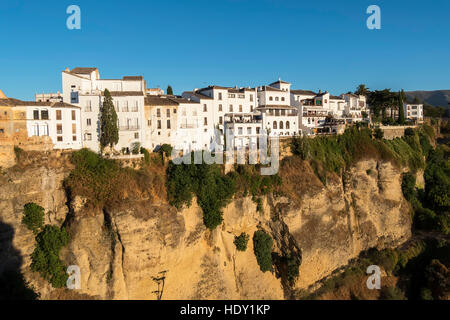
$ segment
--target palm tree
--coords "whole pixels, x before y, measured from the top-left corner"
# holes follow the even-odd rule
[[[367,86],[364,84],[360,84],[357,88],[357,90],[355,92],[356,95],[360,95],[367,96],[369,93],[369,89],[365,87]]]

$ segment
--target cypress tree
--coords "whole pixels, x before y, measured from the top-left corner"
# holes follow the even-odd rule
[[[173,90],[171,86],[169,85],[167,88],[167,93],[166,91],[167,95],[173,95]]]
[[[101,130],[100,143],[102,148],[103,148],[109,145],[111,148],[118,143],[119,138],[118,129],[118,119],[117,114],[114,108],[113,100],[110,93],[108,89],[105,89],[104,94],[104,100],[101,112],[100,119]]]
[[[403,106],[404,98],[404,93],[403,88],[399,93],[399,116],[398,120],[399,124],[403,125],[405,122],[405,115]]]

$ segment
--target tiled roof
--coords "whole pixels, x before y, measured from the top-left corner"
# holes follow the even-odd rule
[[[284,81],[280,79],[279,80],[274,82],[268,85],[271,86],[274,84],[280,83],[285,84],[291,84],[288,82]]]
[[[280,89],[269,86],[263,86],[261,89],[261,91],[270,91],[283,92],[287,92]]]
[[[300,90],[291,90],[292,95],[293,94],[304,95],[310,95],[314,96],[318,94],[314,92],[309,90],[304,90],[298,89]]]
[[[143,76],[124,76],[123,79],[125,81],[133,81],[142,80],[144,79]]]
[[[29,107],[38,106],[43,106],[55,108],[80,108],[80,107],[66,103],[62,102],[48,102],[24,101],[12,98],[7,98],[9,99],[0,99],[0,106],[12,106],[10,107],[19,106],[31,106]]]
[[[97,70],[97,68],[91,67],[76,67],[70,71],[71,73],[80,74],[91,74],[92,72]]]
[[[185,93],[196,97],[200,99],[204,99],[213,100],[213,98],[198,92],[187,91],[186,93],[185,91]]]
[[[165,97],[151,95],[147,95],[144,100],[144,104],[147,106],[178,106],[179,103],[176,102],[169,98]]]

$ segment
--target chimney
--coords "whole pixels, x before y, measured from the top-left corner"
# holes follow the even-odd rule
[[[65,70],[66,72],[70,72],[70,70],[67,66]]]

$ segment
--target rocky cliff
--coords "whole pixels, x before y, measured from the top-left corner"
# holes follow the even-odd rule
[[[395,247],[406,241],[410,236],[411,224],[408,205],[401,192],[401,171],[390,163],[371,160],[361,161],[340,177],[333,175],[328,178],[326,187],[319,181],[307,163],[293,164],[288,173],[280,172],[286,184],[285,192],[264,198],[262,212],[257,212],[255,203],[249,198],[234,199],[224,210],[224,223],[212,232],[204,228],[201,209],[194,203],[191,207],[178,211],[163,201],[156,202],[147,198],[131,201],[126,200],[110,208],[88,209],[83,198],[68,199],[61,183],[72,168],[64,158],[47,156],[22,168],[14,167],[2,172],[0,179],[0,273],[9,268],[20,268],[28,281],[39,291],[43,299],[62,298],[67,290],[54,290],[36,274],[29,271],[30,257],[34,244],[33,234],[21,224],[23,204],[34,201],[44,207],[47,213],[45,222],[66,226],[71,238],[69,245],[63,249],[61,257],[68,265],[78,265],[81,270],[81,289],[76,293],[102,299],[155,299],[162,294],[162,299],[285,299],[291,297],[292,289],[309,287],[358,256],[360,252],[372,247]],[[234,236],[244,232],[252,236],[257,229],[263,229],[274,238],[274,256],[289,254],[301,260],[299,276],[293,288],[288,286],[281,267],[273,273],[262,273],[257,264],[251,239],[246,252],[238,252],[233,244]]]

